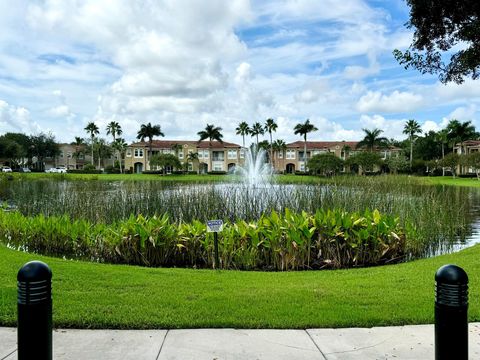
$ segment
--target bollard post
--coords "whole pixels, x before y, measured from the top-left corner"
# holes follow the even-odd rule
[[[49,267],[45,263],[38,261],[32,261],[25,264],[19,271],[17,276],[18,286],[18,297],[17,304],[18,314],[17,331],[18,353],[18,360],[34,359],[41,360],[52,360],[52,310],[51,283],[52,273]]]
[[[435,277],[435,360],[442,360],[451,359],[460,360],[468,360],[468,277],[465,271],[461,268],[455,265],[446,265],[437,270]]]

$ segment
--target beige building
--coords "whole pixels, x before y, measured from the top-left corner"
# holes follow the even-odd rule
[[[139,142],[129,145],[126,151],[125,158],[125,169],[137,173],[145,171],[159,170],[150,166],[148,159],[151,156],[159,153],[176,155],[182,164],[186,165],[189,153],[198,153],[198,159],[192,162],[188,161],[188,170],[203,173],[214,171],[223,172],[233,172],[236,166],[244,163],[244,157],[245,153],[241,146],[233,143],[213,141],[210,143],[206,141],[199,142],[195,141],[177,140],[154,140],[152,143],[152,150],[150,155],[148,142]],[[166,168],[167,174],[174,169]]]
[[[64,167],[68,170],[81,170],[87,164],[91,164],[91,153],[87,145],[81,145],[79,146],[66,143],[61,143],[59,146],[60,153],[54,158],[48,157],[44,159],[45,170],[55,167]],[[100,164],[95,160],[94,166],[101,169],[114,164],[114,158],[112,157],[101,159]]]
[[[285,151],[275,151],[273,160],[275,171],[286,173],[295,173],[295,171],[305,171],[306,163],[313,156],[324,153],[331,153],[344,160],[356,153],[364,151],[363,149],[356,149],[358,142],[354,141],[307,141],[306,145],[307,145],[306,157],[304,157],[304,141],[297,141],[292,143],[287,144]],[[402,149],[392,147],[387,149],[379,149],[377,150],[381,155],[383,159],[392,156],[398,156],[401,150]]]
[[[480,151],[480,140],[467,140],[462,143],[458,143],[454,146],[453,151],[459,155],[466,155]],[[457,168],[457,172],[459,175],[471,173],[472,174],[476,172],[475,169],[464,166],[459,165]]]

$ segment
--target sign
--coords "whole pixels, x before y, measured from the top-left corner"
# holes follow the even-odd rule
[[[223,229],[223,220],[207,220],[207,232],[221,232]]]

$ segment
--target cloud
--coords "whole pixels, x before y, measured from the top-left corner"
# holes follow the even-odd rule
[[[391,113],[412,111],[421,107],[423,103],[423,99],[421,95],[416,94],[409,92],[402,92],[395,90],[390,95],[386,95],[379,91],[368,91],[368,93],[360,98],[355,107],[361,112],[387,112]]]
[[[360,124],[363,126],[361,127],[369,130],[378,129],[383,131],[381,135],[388,138],[394,138],[398,140],[406,138],[404,137],[406,136],[402,134],[406,119],[398,119],[388,120],[380,115],[376,114],[372,116],[366,115],[361,115],[360,120]]]
[[[40,131],[40,127],[35,122],[31,120],[30,113],[26,108],[22,107],[18,107],[10,104],[5,101],[0,100],[0,130],[2,133],[9,132],[20,132],[29,134]]]

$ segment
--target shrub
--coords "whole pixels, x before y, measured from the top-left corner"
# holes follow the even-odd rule
[[[402,260],[406,254],[406,234],[395,217],[380,214],[377,210],[360,213],[351,213],[341,210],[319,210],[314,214],[292,212],[287,209],[284,213],[273,212],[262,216],[257,222],[238,221],[234,223],[225,222],[224,229],[219,236],[219,250],[221,267],[227,269],[257,269],[280,270],[332,268],[342,268],[382,264]],[[147,217],[140,215],[109,225],[81,220],[71,220],[67,215],[47,217],[41,215],[26,217],[17,212],[0,211],[0,240],[11,247],[42,254],[86,259],[105,262],[157,266],[212,267],[214,255],[212,233],[207,233],[205,224],[196,220],[189,223],[181,222],[171,222],[167,215]]]

